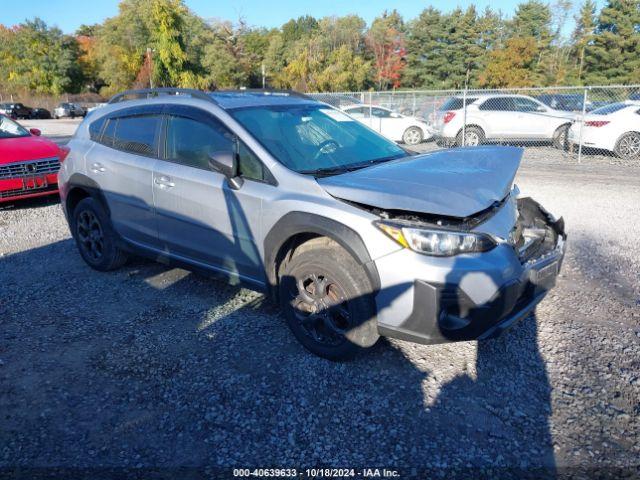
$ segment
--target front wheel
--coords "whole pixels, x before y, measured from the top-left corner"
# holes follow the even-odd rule
[[[293,334],[302,345],[316,355],[335,361],[347,360],[365,348],[374,345],[378,339],[375,309],[371,284],[363,268],[343,249],[333,241],[323,237],[307,242],[296,249],[290,259],[286,260],[280,268],[279,297],[281,309]]]
[[[116,269],[123,265],[127,259],[126,253],[117,246],[116,235],[111,226],[109,218],[101,204],[92,198],[85,198],[79,202],[73,212],[71,229],[81,256],[90,267],[100,271],[108,271]]]
[[[416,145],[422,142],[424,137],[423,133],[421,129],[417,127],[410,127],[406,129],[403,135],[403,142],[408,145]]]
[[[640,133],[636,132],[628,132],[621,136],[615,145],[614,152],[618,157],[625,159],[636,159],[640,158]]]

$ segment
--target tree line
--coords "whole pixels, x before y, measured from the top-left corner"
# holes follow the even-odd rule
[[[358,15],[322,17],[303,16],[271,29],[251,26],[241,19],[236,22],[202,19],[187,8],[182,0],[122,0],[117,15],[98,25],[83,25],[71,36],[37,18],[14,26],[0,26],[0,91],[53,94],[91,92],[107,95],[132,87],[175,86],[206,89],[270,87],[314,91],[338,91],[403,88],[444,89],[470,87],[527,87],[531,86],[640,83],[640,0],[608,0],[599,11],[594,0],[585,0],[575,14],[570,0],[557,0],[552,4],[529,0],[519,4],[510,19],[490,8],[480,12],[473,6],[446,12],[428,6],[418,17],[407,21],[395,10],[384,12],[369,25]],[[569,24],[576,26],[568,36]]]

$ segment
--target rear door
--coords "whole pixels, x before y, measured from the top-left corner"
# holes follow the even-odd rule
[[[511,139],[517,137],[518,133],[515,124],[516,121],[515,106],[511,97],[491,97],[478,106],[479,116],[483,119],[486,126],[485,134],[486,138],[499,139]]]
[[[120,110],[111,115],[105,122],[96,138],[96,143],[86,158],[86,168],[89,175],[97,182],[107,201],[113,226],[118,233],[128,240],[141,245],[158,247],[158,237],[153,205],[152,174],[158,155],[158,141],[161,123],[161,105],[151,105]]]
[[[264,282],[264,271],[256,239],[261,237],[261,221],[262,199],[273,194],[274,187],[264,180],[266,169],[249,149],[213,115],[195,107],[171,105],[167,107],[164,124],[164,157],[155,167],[153,185],[159,235],[162,250],[173,256],[221,270],[233,277],[239,277],[246,280]],[[241,175],[247,180],[239,190],[232,190],[223,174],[210,170],[209,157],[213,152],[231,151],[240,156]]]

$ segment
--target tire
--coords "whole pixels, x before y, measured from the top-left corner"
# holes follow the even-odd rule
[[[117,238],[107,214],[101,204],[94,199],[89,197],[80,201],[73,212],[71,230],[80,254],[86,263],[92,268],[99,271],[109,271],[123,266],[127,259],[126,253],[117,246]]]
[[[618,157],[629,160],[630,159],[640,159],[640,132],[627,132],[618,139],[614,148],[614,152]]]
[[[553,146],[558,149],[563,150],[567,150],[568,144],[568,132],[571,124],[566,124],[557,128],[553,135]]]
[[[408,145],[416,145],[422,142],[424,138],[423,131],[417,127],[413,126],[406,129],[404,133],[402,138],[404,143]]]
[[[484,142],[485,138],[484,132],[481,128],[473,126],[469,126],[464,129],[464,133],[465,137],[464,146],[476,146],[480,145]],[[456,137],[455,145],[459,147],[463,146],[463,131],[461,130]]]
[[[373,297],[371,284],[364,270],[344,249],[328,238],[323,237],[308,241],[296,249],[291,257],[283,262],[280,268],[279,295],[280,305],[288,325],[297,340],[309,351],[321,357],[334,361],[342,361],[350,359],[363,350],[374,345],[378,340],[375,303]]]

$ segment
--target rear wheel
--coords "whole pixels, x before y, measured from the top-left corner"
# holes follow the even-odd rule
[[[558,127],[554,133],[553,138],[553,146],[558,149],[566,150],[568,146],[568,132],[571,125],[568,124]]]
[[[456,146],[476,146],[481,145],[484,141],[484,132],[481,128],[473,126],[469,126],[459,132],[456,138]],[[464,135],[464,143],[463,140],[463,133]]]
[[[334,242],[326,238],[318,238],[305,243],[296,249],[290,259],[284,261],[280,269],[280,279],[279,290],[280,304],[288,324],[294,335],[303,346],[316,355],[336,361],[349,359],[365,348],[374,345],[379,338],[377,328],[371,284],[364,270],[347,252]]]
[[[636,132],[628,132],[621,136],[617,142],[613,152],[622,159],[640,159],[640,133]]]
[[[82,257],[89,266],[100,271],[107,271],[116,269],[123,265],[127,259],[126,253],[117,246],[116,236],[113,230],[108,216],[100,203],[90,197],[81,200],[73,211],[72,224],[72,232],[78,248]]]
[[[417,145],[423,141],[423,133],[421,129],[417,127],[410,127],[406,129],[403,135],[403,142],[408,145]]]

